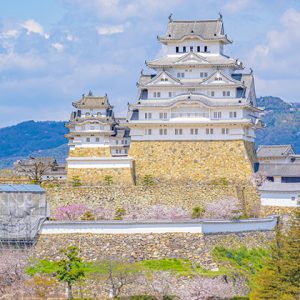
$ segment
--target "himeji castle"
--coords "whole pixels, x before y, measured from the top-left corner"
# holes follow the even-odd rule
[[[166,33],[157,37],[163,48],[159,53],[165,53],[157,59],[146,61],[149,72],[142,71],[137,83],[137,99],[129,104],[127,118],[123,125],[122,133],[118,135],[119,130],[107,97],[86,96],[73,105],[78,109],[72,116],[69,125],[70,154],[68,160],[68,177],[76,175],[96,181],[107,174],[112,174],[119,181],[129,181],[138,182],[149,175],[158,180],[185,181],[206,181],[222,179],[235,180],[245,180],[252,174],[256,156],[254,145],[255,130],[261,127],[259,116],[261,110],[257,107],[254,81],[252,69],[246,73],[242,62],[226,55],[225,46],[232,43],[225,33],[222,16],[215,20],[175,21],[170,15]],[[116,143],[127,142],[120,148]]]
[[[225,54],[225,46],[232,43],[225,33],[222,15],[218,20],[190,21],[174,21],[170,15],[166,34],[157,37],[163,48],[164,56],[146,62],[147,66],[155,71],[150,74],[146,74],[142,71],[137,84],[138,88],[137,101],[129,106],[128,122],[131,132],[131,144],[130,155],[136,160],[136,172],[142,176],[148,172],[159,177],[165,176],[170,179],[222,177],[233,176],[239,176],[238,166],[243,168],[242,172],[250,173],[255,159],[254,148],[255,129],[261,125],[257,114],[261,111],[256,107],[256,99],[254,81],[252,71],[247,73],[241,72],[244,68],[242,62]]]

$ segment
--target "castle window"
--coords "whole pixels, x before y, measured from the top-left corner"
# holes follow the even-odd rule
[[[161,97],[161,93],[159,92],[157,92],[157,96],[158,98]]]
[[[209,75],[208,74],[207,72],[200,72],[200,78],[205,78]]]
[[[214,132],[213,128],[206,128],[206,135],[212,135]]]
[[[153,94],[154,99],[155,98],[156,98],[157,95],[155,91]]]
[[[177,78],[184,78],[185,77],[185,73],[177,73]]]
[[[118,139],[117,141],[116,139],[116,145],[120,144],[119,143]]]
[[[161,113],[163,112],[159,113],[159,118],[162,119],[167,119],[167,113]]]
[[[145,119],[152,119],[152,113],[145,113]]]
[[[152,129],[145,129],[145,135],[152,135]]]
[[[193,49],[193,46],[190,46],[190,50],[192,53]]]
[[[186,50],[186,46],[183,46],[183,51],[185,54]]]
[[[90,114],[91,113],[87,112],[85,114],[86,117],[90,116]]]
[[[121,144],[124,145],[124,140],[121,140]]]
[[[225,134],[229,134],[229,128],[222,128],[222,134],[225,135]]]
[[[86,139],[86,142],[90,142],[90,138],[88,136]]]
[[[200,52],[200,46],[197,46],[197,52]]]
[[[208,47],[206,46],[204,46],[204,52],[208,52]]]
[[[98,136],[95,140],[96,142],[100,142],[100,140]]]
[[[179,51],[179,47],[177,45],[176,49],[176,53],[180,52]]]
[[[169,94],[169,97],[172,97],[172,92],[167,93]]]
[[[223,91],[223,97],[228,96],[230,96],[231,92],[230,94],[230,91]]]
[[[126,149],[124,150],[125,154],[128,154],[128,150]]]
[[[183,130],[181,129],[175,129],[175,135],[182,135],[183,134]]]
[[[230,118],[236,118],[237,117],[237,113],[235,110],[234,112],[230,112],[229,114]]]
[[[127,145],[127,140],[124,140],[125,145]]]
[[[213,91],[212,90],[210,94],[213,98],[215,96],[215,92]]]
[[[214,118],[216,119],[220,119],[222,114],[220,113],[222,112],[214,112]]]
[[[162,135],[167,135],[167,129],[161,129],[163,128],[159,129],[159,134]]]

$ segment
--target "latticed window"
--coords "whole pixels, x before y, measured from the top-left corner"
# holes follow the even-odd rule
[[[175,135],[182,135],[183,134],[183,130],[181,129],[175,129]]]

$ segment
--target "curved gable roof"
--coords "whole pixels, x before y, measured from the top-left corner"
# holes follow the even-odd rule
[[[159,38],[161,42],[165,42],[175,40],[182,40],[186,38],[200,38],[203,40],[221,40],[226,43],[231,43],[231,42],[224,33],[223,21],[220,17],[218,20],[206,20],[184,21],[175,21],[171,20],[168,24],[167,31],[165,35]]]

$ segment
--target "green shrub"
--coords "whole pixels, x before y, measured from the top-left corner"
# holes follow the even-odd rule
[[[123,220],[123,216],[126,214],[126,210],[124,208],[120,207],[118,208],[117,208],[115,212],[115,216],[114,220]]]
[[[201,218],[205,212],[205,209],[201,207],[194,207],[192,210],[192,218],[195,219]]]
[[[155,183],[152,175],[148,174],[149,175],[145,175],[143,179],[143,185],[146,186],[151,186],[155,185]]]
[[[90,211],[86,211],[81,217],[81,220],[95,220],[96,218],[94,214],[92,214],[94,213]]]
[[[113,177],[110,175],[106,175],[104,178],[105,183],[108,185],[112,185],[113,183]]]
[[[82,184],[81,180],[79,176],[73,176],[72,179],[72,183],[73,187],[83,186],[82,185]]]
[[[230,183],[228,179],[227,178],[221,177],[222,178],[217,178],[210,181],[210,184],[214,185],[218,185],[229,186]]]
[[[220,246],[213,249],[213,255],[217,260],[227,262],[238,271],[246,275],[250,276],[255,274],[264,266],[265,260],[269,254],[267,250],[263,248],[256,248],[248,249],[245,247],[241,247],[237,249],[233,249],[222,247],[224,246]]]

